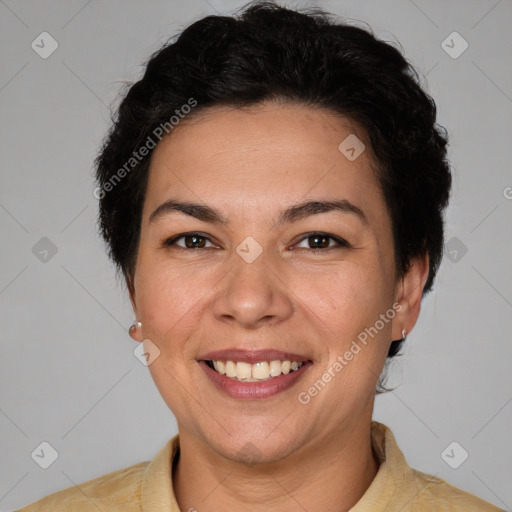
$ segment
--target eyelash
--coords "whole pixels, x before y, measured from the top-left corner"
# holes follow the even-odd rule
[[[310,253],[315,253],[324,252],[332,249],[341,248],[347,248],[351,246],[346,240],[324,232],[311,232],[313,233],[308,233],[297,243],[300,243],[309,238],[318,237],[323,237],[334,241],[337,245],[324,248],[298,248]],[[209,237],[199,232],[190,232],[186,233],[182,233],[163,241],[163,247],[171,248],[175,249],[188,251],[202,249],[207,249],[210,247],[196,248],[188,248],[175,245],[178,240],[188,237],[196,237],[204,239],[212,243]]]

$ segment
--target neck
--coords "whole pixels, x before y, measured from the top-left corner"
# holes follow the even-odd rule
[[[215,512],[219,510],[236,510],[249,509],[255,512],[278,510],[285,512],[303,509],[318,512],[348,512],[361,498],[377,474],[379,465],[371,446],[369,422],[364,426],[346,432],[338,432],[330,439],[325,439],[308,449],[302,449],[282,460],[266,464],[248,465],[230,460],[217,454],[214,458],[206,454],[211,449],[195,437],[180,432],[180,456],[173,470],[173,487],[181,511]]]

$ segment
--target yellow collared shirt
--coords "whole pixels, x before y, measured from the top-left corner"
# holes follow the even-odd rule
[[[22,509],[17,512],[112,512],[180,512],[172,486],[172,462],[179,449],[179,434],[170,439],[152,460],[110,473],[70,488],[52,494]],[[457,512],[500,512],[500,509],[471,494],[454,487],[442,479],[417,471],[408,465],[390,429],[380,422],[371,421],[371,435],[373,448],[379,459],[380,465],[377,475],[363,496],[349,512]]]

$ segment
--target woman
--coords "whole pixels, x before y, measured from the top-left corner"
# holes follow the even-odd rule
[[[415,73],[397,50],[367,32],[318,13],[302,13],[259,2],[235,18],[211,16],[196,22],[152,57],[141,80],[131,87],[97,160],[97,196],[100,201],[100,226],[111,256],[126,281],[136,318],[129,335],[141,344],[141,353],[161,394],[176,417],[179,431],[151,461],[126,468],[44,498],[23,511],[215,511],[224,510],[341,512],[430,510],[494,511],[498,508],[441,480],[410,468],[388,427],[371,419],[375,394],[384,388],[380,376],[388,360],[394,357],[418,319],[422,297],[432,288],[443,248],[443,211],[448,202],[451,183],[444,130],[436,124],[436,104],[419,86]]]

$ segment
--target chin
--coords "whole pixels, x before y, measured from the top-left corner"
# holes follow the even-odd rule
[[[230,436],[225,433],[214,439],[210,438],[210,433],[207,433],[206,441],[212,449],[227,459],[232,461],[250,465],[274,463],[287,457],[291,454],[296,452],[299,446],[304,444],[298,438],[292,434],[288,427],[287,432],[280,432],[270,430],[263,432],[260,428],[252,432],[246,428],[244,430],[236,433],[232,430]]]

